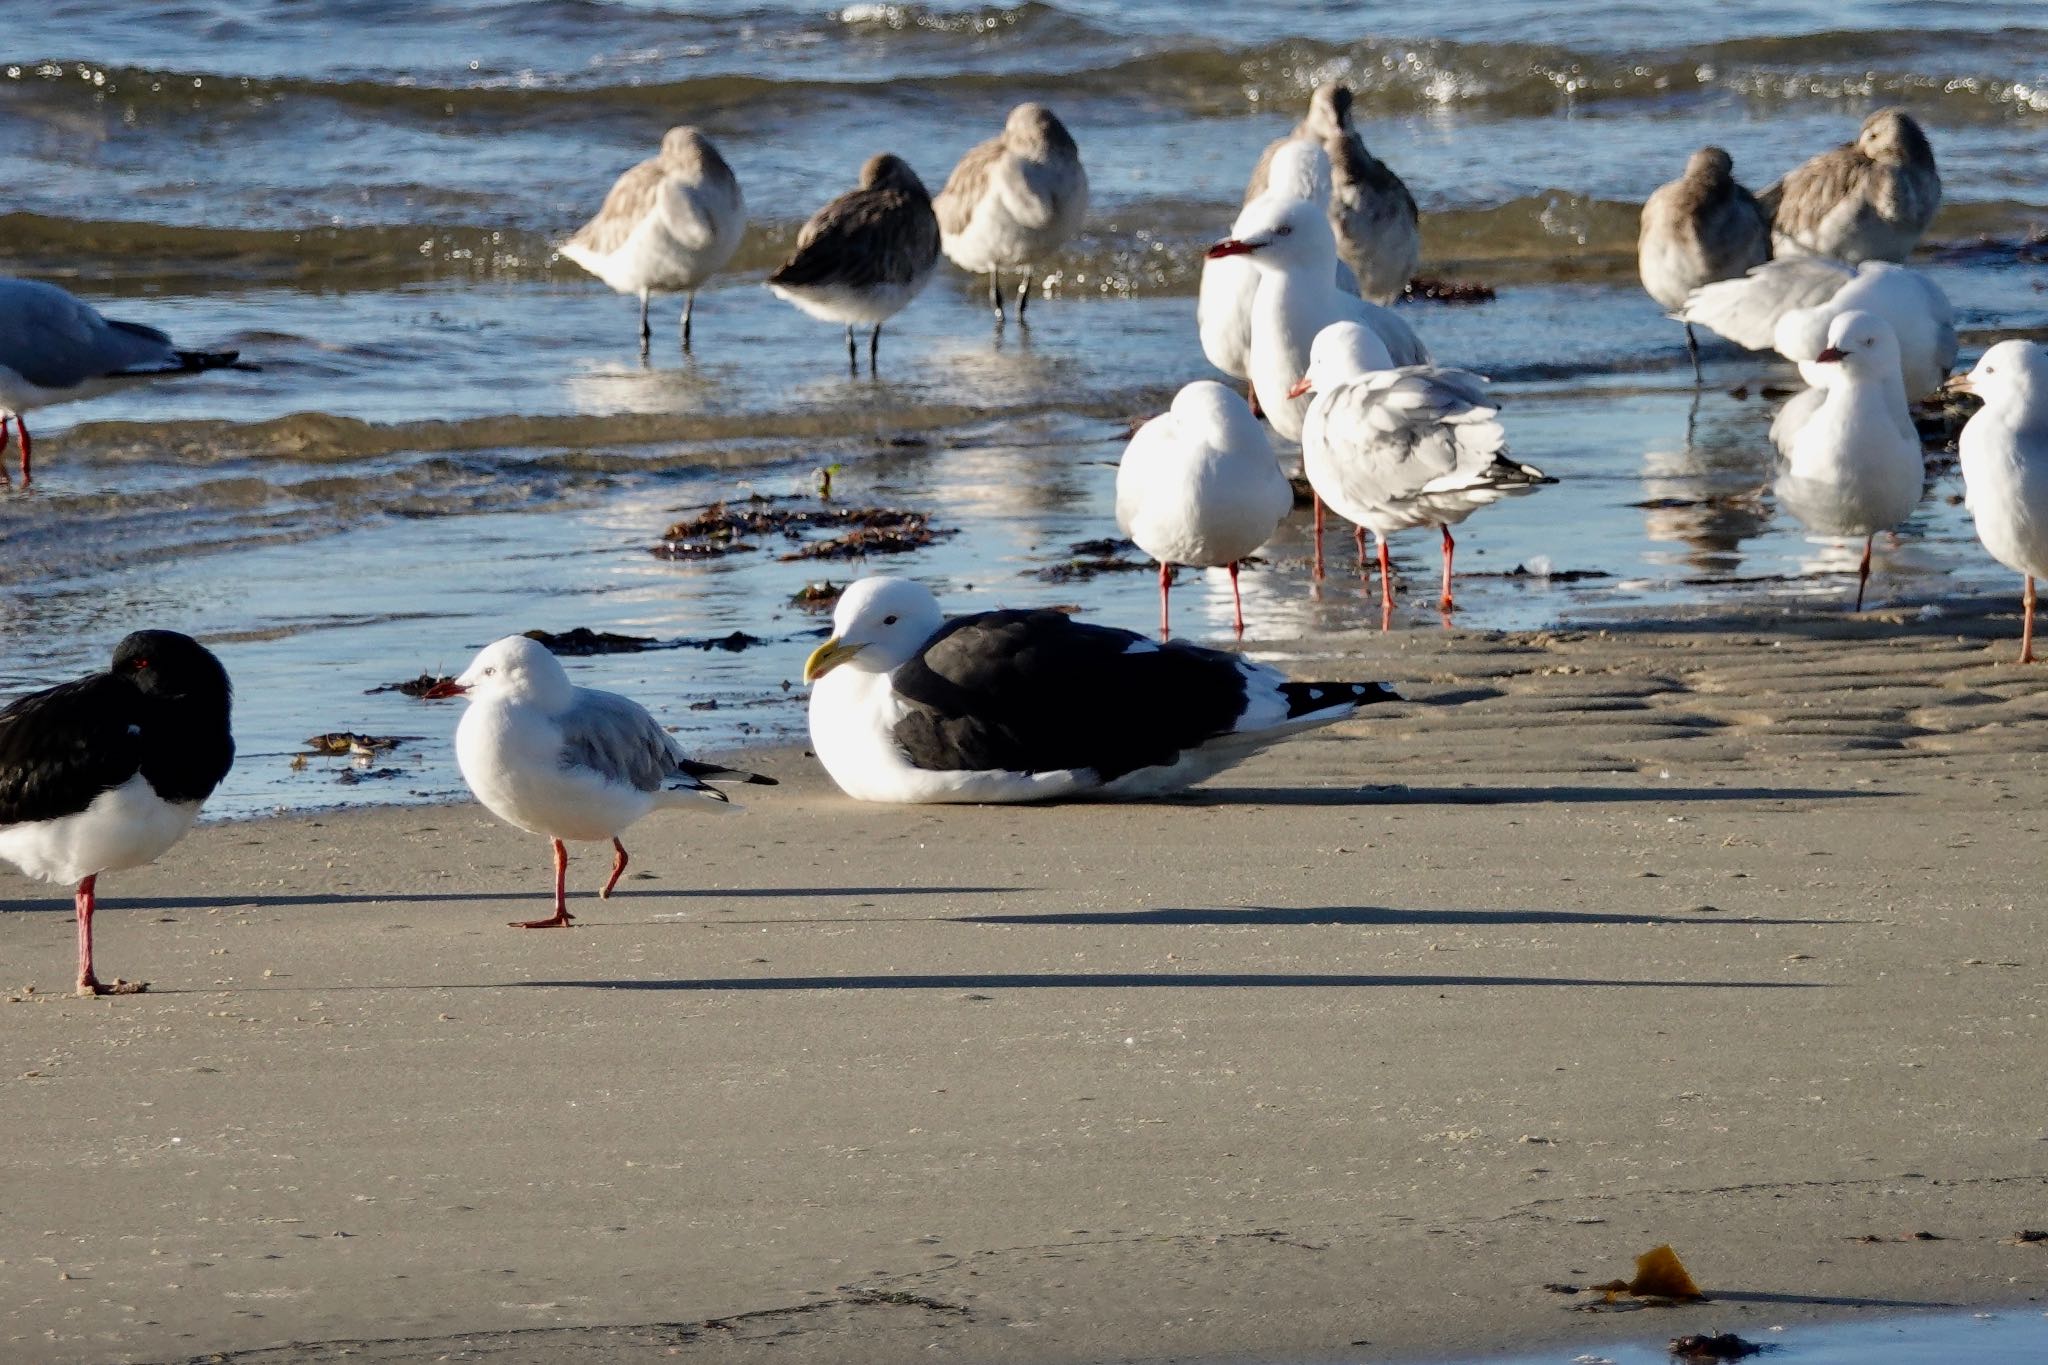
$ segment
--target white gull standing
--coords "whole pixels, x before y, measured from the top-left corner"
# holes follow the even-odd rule
[[[1866,261],[1855,267],[1816,257],[1796,257],[1765,263],[1740,276],[1694,289],[1675,314],[1682,322],[1700,324],[1749,350],[1774,350],[1804,368],[1824,345],[1828,324],[1840,313],[1856,310],[1877,314],[1891,325],[1899,347],[1903,379],[1909,399],[1933,394],[1953,366],[1959,348],[1953,308],[1944,291],[1920,270],[1886,261]],[[1807,383],[1819,382],[1809,372]]]
[[[1303,683],[1235,654],[1176,641],[1161,644],[1129,631],[1080,622],[1057,611],[992,611],[945,619],[931,591],[910,580],[876,577],[855,582],[836,604],[832,636],[808,658],[803,678],[812,685],[808,720],[813,749],[835,783],[854,799],[901,803],[997,803],[1150,796],[1179,791],[1292,734],[1347,718],[1366,704],[1400,699],[1382,683]]]
[[[1661,186],[1646,199],[1640,214],[1638,250],[1639,276],[1648,295],[1667,311],[1683,308],[1691,292],[1713,282],[1737,277],[1770,258],[1770,221],[1752,193],[1734,179],[1732,158],[1720,147],[1708,146],[1693,153],[1682,177]],[[1697,343],[1690,321],[1680,317],[1696,382],[1701,378]]]
[[[912,168],[898,156],[879,153],[862,165],[858,187],[825,204],[800,230],[792,257],[766,279],[770,290],[815,318],[845,324],[849,365],[857,367],[855,324],[870,325],[869,370],[875,369],[881,325],[910,303],[928,283],[939,255],[939,228],[927,190]]]
[[[554,914],[548,919],[511,922],[518,928],[569,927],[573,918],[566,906],[567,841],[611,840],[616,857],[599,897],[608,899],[629,861],[619,834],[652,811],[676,807],[727,811],[727,797],[705,779],[774,785],[774,778],[687,759],[674,738],[641,705],[619,694],[575,686],[553,653],[526,636],[509,636],[485,647],[458,678],[427,691],[427,698],[466,696],[470,702],[456,731],[456,755],[464,780],[482,805],[508,824],[550,838],[554,861]]]
[[[1146,421],[1131,438],[1118,465],[1115,514],[1120,529],[1144,552],[1159,561],[1160,634],[1170,634],[1168,604],[1174,566],[1227,567],[1232,588],[1235,631],[1242,637],[1244,625],[1238,581],[1240,563],[1268,541],[1293,505],[1293,494],[1266,434],[1244,400],[1217,382],[1204,380],[1188,384],[1175,397],[1168,412]]]
[[[2013,338],[1991,346],[1969,373],[1951,382],[1950,388],[1979,395],[1985,406],[1970,418],[1958,440],[1968,506],[1980,539],[1995,560],[2024,577],[2022,643],[2018,663],[2032,663],[2037,578],[2048,575],[2048,355],[2039,344]]]
[[[1327,208],[1340,260],[1354,273],[1362,296],[1384,305],[1402,296],[1419,266],[1421,252],[1417,204],[1400,176],[1370,154],[1352,121],[1353,94],[1349,87],[1331,81],[1313,90],[1308,113],[1287,137],[1269,144],[1248,180],[1245,203],[1262,196],[1270,185],[1271,163],[1285,145],[1298,142],[1318,146],[1326,153],[1330,165],[1331,187]]]
[[[1917,122],[1904,109],[1889,107],[1874,112],[1863,121],[1856,140],[1813,157],[1761,192],[1757,199],[1772,219],[1774,252],[1777,256],[1814,255],[1858,263],[1869,259],[1904,261],[1931,223],[1941,202],[1941,181],[1930,144]]]
[[[1304,471],[1317,495],[1316,574],[1322,574],[1320,506],[1326,502],[1355,526],[1360,568],[1365,569],[1363,530],[1370,529],[1376,538],[1382,591],[1382,628],[1391,627],[1392,597],[1387,536],[1404,529],[1433,524],[1441,529],[1443,557],[1440,609],[1451,612],[1454,542],[1449,530],[1483,506],[1557,480],[1506,456],[1506,436],[1483,378],[1463,370],[1426,366],[1392,368],[1377,335],[1357,323],[1338,323],[1316,337],[1305,375],[1295,387],[1303,395],[1313,394],[1302,432]]]
[[[1197,304],[1198,331],[1205,357],[1217,368],[1235,379],[1250,380],[1251,314],[1262,273],[1245,254],[1211,255],[1204,257]],[[1242,209],[1231,230],[1232,238],[1252,229],[1253,213],[1264,214],[1266,201],[1307,202],[1327,209],[1331,192],[1329,159],[1320,147],[1310,142],[1285,139],[1271,152],[1265,191]],[[1341,290],[1356,297],[1360,291],[1355,275],[1339,260],[1334,279]],[[1256,392],[1248,390],[1257,412]]]
[[[999,136],[980,143],[963,156],[932,205],[938,221],[943,253],[964,271],[989,274],[990,301],[999,324],[1004,318],[1000,271],[1013,268],[1022,272],[1016,303],[1017,318],[1022,323],[1030,295],[1031,267],[1049,258],[1082,224],[1089,202],[1088,182],[1074,139],[1056,115],[1038,103],[1024,103],[1012,109]]]
[[[145,990],[147,983],[99,980],[94,969],[93,932],[97,875],[151,863],[189,832],[201,806],[232,766],[235,748],[230,730],[231,686],[215,655],[183,633],[153,630],[131,633],[118,643],[108,671],[20,698],[0,712],[0,858],[41,880],[73,884],[78,943],[78,994],[127,994]]]
[[[19,466],[24,486],[30,482],[32,446],[25,413],[43,406],[91,398],[144,380],[238,366],[236,351],[179,350],[164,332],[141,324],[110,319],[58,286],[17,278],[0,278],[0,455],[4,455],[10,419],[18,428],[20,447]],[[5,464],[0,464],[0,481],[6,481]]]
[[[1239,222],[1243,231],[1208,248],[1210,258],[1247,255],[1262,274],[1251,314],[1250,377],[1263,412],[1277,434],[1298,441],[1308,400],[1288,395],[1306,369],[1315,335],[1334,322],[1351,321],[1366,325],[1380,338],[1395,365],[1429,364],[1430,352],[1395,311],[1344,293],[1333,284],[1336,252],[1328,220],[1314,204],[1260,199]]]
[[[639,296],[640,310],[640,349],[644,357],[650,348],[649,293],[680,292],[686,296],[681,322],[681,348],[690,349],[695,294],[703,284],[727,264],[741,243],[747,217],[744,197],[736,177],[713,143],[693,126],[677,126],[665,133],[658,155],[637,164],[618,177],[595,216],[559,247],[559,251],[619,293]]]
[[[1808,528],[1824,536],[1864,538],[1855,608],[1860,611],[1868,581],[1874,535],[1904,523],[1919,503],[1924,485],[1924,459],[1900,378],[1896,339],[1888,323],[1874,314],[1851,310],[1830,321],[1825,348],[1815,356],[1822,399],[1793,421],[1781,414],[1771,433],[1784,459],[1773,488],[1780,503]]]

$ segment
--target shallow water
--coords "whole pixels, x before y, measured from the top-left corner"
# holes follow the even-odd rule
[[[2048,1319],[2030,1308],[2009,1311],[1902,1318],[1883,1321],[1801,1326],[1765,1331],[1742,1328],[1737,1334],[1766,1348],[1748,1359],[1773,1365],[1989,1365],[2025,1365],[2048,1358]],[[1536,1354],[1488,1357],[1489,1365],[1670,1365],[1674,1358],[1659,1341],[1638,1346],[1583,1349],[1565,1348]]]
[[[452,709],[362,691],[434,667],[457,669],[473,648],[513,629],[587,626],[669,638],[747,631],[770,642],[742,653],[675,651],[575,662],[578,679],[631,692],[706,746],[798,734],[797,673],[818,621],[785,605],[804,582],[885,569],[928,577],[955,607],[1076,602],[1098,620],[1146,629],[1157,603],[1144,573],[1057,584],[1030,577],[1080,541],[1112,534],[1110,488],[1124,430],[1206,369],[1191,325],[1200,246],[1228,226],[1249,163],[1325,77],[1354,82],[1367,140],[1406,176],[1425,208],[1425,272],[1491,281],[1497,303],[1407,308],[1439,356],[1497,378],[1516,453],[1564,482],[1481,514],[1460,531],[1462,624],[1509,627],[1760,593],[1845,604],[1844,550],[1809,540],[1767,497],[1769,402],[1728,392],[1776,371],[1733,351],[1710,352],[1709,384],[1695,393],[1677,334],[1633,282],[1634,208],[1701,141],[1722,141],[1754,184],[1848,134],[1874,102],[1910,102],[1934,137],[1949,196],[1934,239],[2023,238],[2048,219],[2048,21],[2034,4],[1759,3],[1716,7],[1712,37],[1674,43],[1665,8],[1483,0],[1456,7],[1289,3],[1208,6],[1195,34],[1185,5],[1092,1],[1002,8],[473,0],[187,3],[136,13],[90,0],[55,0],[12,18],[0,79],[0,271],[50,278],[191,343],[236,346],[265,367],[43,411],[35,491],[0,498],[0,692],[93,668],[123,631],[145,623],[193,630],[216,642],[238,684],[242,759],[211,811],[450,794]],[[885,332],[880,378],[847,377],[840,340],[759,287],[805,215],[873,149],[904,151],[932,184],[1023,97],[1053,102],[1084,147],[1096,203],[1086,234],[1056,262],[1030,328],[993,332],[973,281],[948,272]],[[706,126],[745,183],[754,223],[734,271],[699,298],[696,355],[678,355],[668,310],[648,369],[634,356],[633,307],[550,252],[672,121]],[[927,509],[961,534],[917,555],[829,567],[755,554],[682,565],[646,553],[677,510],[740,491],[799,492],[832,463],[843,500]],[[1957,589],[2015,590],[1974,543],[1953,470],[1937,470],[1921,513],[1880,560],[1873,598],[1932,604]],[[1377,609],[1348,576],[1311,592],[1299,515],[1246,580],[1249,647],[1372,622]],[[1922,253],[1959,308],[1970,354],[1991,335],[2048,331],[2039,271],[2011,250],[1943,251]],[[303,736],[343,728],[413,736],[382,777],[343,784],[341,764],[288,765]],[[1219,573],[1176,591],[1176,628],[1213,639],[1228,628],[1228,588]],[[1396,547],[1413,580],[1434,574],[1436,547],[1418,535]],[[1603,578],[1489,577],[1520,566],[1603,573]],[[1420,594],[1399,628],[1436,628]]]

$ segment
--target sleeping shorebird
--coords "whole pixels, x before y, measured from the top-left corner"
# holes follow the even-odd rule
[[[1120,459],[1116,483],[1116,517],[1120,529],[1145,553],[1159,561],[1160,634],[1169,635],[1169,596],[1174,566],[1227,567],[1232,588],[1235,632],[1241,637],[1245,628],[1238,582],[1240,563],[1269,541],[1293,505],[1293,494],[1267,436],[1245,401],[1219,383],[1203,380],[1186,385],[1175,397],[1168,412],[1145,422],[1132,437]]]
[[[94,966],[93,933],[97,875],[152,863],[189,831],[202,805],[231,767],[235,751],[230,729],[231,687],[215,655],[184,634],[156,630],[131,633],[116,646],[110,670],[20,698],[0,713],[0,857],[37,879],[73,884],[78,937],[77,991],[81,996],[145,991],[147,983],[98,980]]]
[[[1291,682],[1276,669],[1230,653],[1174,640],[1162,645],[1130,631],[1081,622],[1054,610],[998,610],[945,619],[931,591],[910,580],[873,576],[850,585],[835,607],[832,635],[806,661],[811,745],[834,782],[854,799],[898,803],[1000,803],[1153,796],[1179,791],[1292,734],[1350,717],[1363,705],[1401,699],[1380,682]]]
[[[1731,157],[1722,148],[1709,146],[1693,153],[1682,177],[1659,187],[1645,201],[1640,216],[1638,251],[1639,275],[1647,293],[1668,312],[1683,309],[1690,294],[1701,286],[1736,277],[1771,258],[1769,219],[1751,193],[1733,178]],[[1701,379],[1697,341],[1690,321],[1681,317],[1696,383]]]
[[[555,656],[536,640],[512,635],[484,648],[460,676],[426,691],[426,698],[465,696],[471,700],[456,731],[456,755],[465,781],[482,805],[509,824],[550,838],[554,860],[554,914],[548,919],[511,922],[518,928],[569,927],[574,918],[566,908],[567,841],[611,840],[616,857],[599,897],[608,899],[629,862],[619,834],[655,810],[677,807],[727,811],[729,799],[706,779],[775,785],[773,778],[687,759],[673,737],[642,706],[618,694],[575,686]]]
[[[1334,285],[1335,247],[1328,220],[1314,204],[1262,199],[1239,221],[1240,233],[1207,249],[1209,258],[1246,255],[1262,273],[1251,316],[1250,373],[1260,406],[1275,431],[1288,440],[1299,440],[1308,399],[1289,395],[1297,380],[1307,371],[1310,349],[1317,334],[1335,321],[1361,322],[1380,338],[1395,365],[1429,364],[1428,348],[1393,310],[1344,293]]]
[[[999,324],[1005,319],[1000,277],[1003,269],[1022,270],[1016,301],[1017,318],[1022,323],[1029,299],[1032,266],[1049,258],[1080,227],[1089,202],[1088,182],[1075,142],[1062,122],[1042,104],[1024,103],[1011,110],[1001,134],[974,147],[963,156],[932,205],[938,221],[943,253],[964,271],[989,274],[990,301]]]
[[[1985,406],[1970,418],[1958,439],[1966,502],[1983,545],[1999,563],[2024,576],[2022,641],[2018,663],[2032,663],[2037,578],[2048,575],[2048,355],[2038,343],[2014,339],[1993,344],[1969,373],[1951,382],[1950,389],[1979,395]]]
[[[1401,178],[1369,153],[1352,122],[1353,92],[1345,85],[1325,82],[1313,92],[1308,114],[1287,137],[1268,145],[1254,169],[1245,194],[1247,205],[1266,191],[1272,159],[1288,141],[1305,141],[1321,147],[1329,158],[1332,189],[1328,212],[1340,259],[1353,271],[1363,298],[1386,305],[1402,295],[1420,263],[1420,242],[1417,205]]]
[[[1312,395],[1302,436],[1304,470],[1317,496],[1315,575],[1323,574],[1321,507],[1326,502],[1354,525],[1360,570],[1365,571],[1364,530],[1371,529],[1378,544],[1383,630],[1392,627],[1392,596],[1388,536],[1401,529],[1437,525],[1442,538],[1443,574],[1439,605],[1447,617],[1454,607],[1452,584],[1455,543],[1449,531],[1482,507],[1506,497],[1523,495],[1557,480],[1506,456],[1506,437],[1482,377],[1463,370],[1431,366],[1393,367],[1379,338],[1363,325],[1344,321],[1317,335],[1305,374],[1292,389],[1297,397]]]
[[[734,174],[714,145],[694,127],[678,126],[665,133],[659,154],[628,169],[613,185],[596,215],[558,248],[560,252],[618,292],[638,295],[640,306],[640,345],[643,358],[650,351],[649,297],[651,292],[682,292],[686,297],[681,323],[681,348],[690,349],[695,294],[705,281],[725,266],[740,245],[746,222],[745,200]]]
[[[1828,326],[1825,348],[1813,357],[1821,397],[1816,401],[1795,399],[1773,424],[1771,436],[1784,458],[1773,488],[1780,502],[1806,527],[1824,536],[1864,538],[1855,611],[1862,609],[1875,533],[1900,526],[1912,513],[1922,497],[1925,470],[1921,444],[1909,412],[1892,328],[1871,312],[1851,311],[1836,316]]]
[[[1931,147],[1919,124],[1901,108],[1878,109],[1864,120],[1856,140],[1815,156],[1760,193],[1757,199],[1772,218],[1774,253],[1779,256],[1810,255],[1836,258],[1854,264],[1867,260],[1904,261],[1932,222],[1941,200],[1941,182]]]
[[[24,487],[30,482],[32,445],[25,413],[48,405],[91,398],[145,380],[224,368],[255,369],[237,364],[238,352],[180,350],[162,330],[109,318],[55,285],[17,278],[0,278],[0,454],[4,454],[10,420],[18,427],[20,446],[19,466]],[[5,465],[0,465],[0,482],[6,481]]]
[[[859,186],[824,205],[800,230],[792,257],[767,278],[768,288],[814,318],[845,324],[849,366],[857,368],[856,324],[870,325],[869,370],[875,370],[881,325],[913,300],[931,278],[939,253],[939,226],[927,191],[911,167],[898,156],[883,154],[872,157],[862,166]]]

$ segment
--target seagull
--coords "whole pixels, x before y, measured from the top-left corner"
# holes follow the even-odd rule
[[[126,994],[144,991],[148,983],[99,980],[94,968],[92,924],[98,875],[150,864],[181,839],[233,762],[230,682],[217,657],[189,637],[172,631],[148,630],[126,635],[114,649],[110,670],[19,698],[0,712],[0,857],[35,879],[73,884],[78,930],[78,995]]]
[[[1903,378],[1909,398],[1933,394],[1953,366],[1959,349],[1953,308],[1945,292],[1920,270],[1886,261],[1866,261],[1856,266],[1816,257],[1794,257],[1758,265],[1740,277],[1708,284],[1693,291],[1675,314],[1682,322],[1701,325],[1750,350],[1774,349],[1803,368],[1824,345],[1828,323],[1843,311],[1858,310],[1876,314],[1890,323],[1898,342]],[[1819,383],[1810,372],[1806,382]]]
[[[1853,264],[1870,259],[1904,261],[1929,226],[1941,202],[1941,181],[1929,142],[1917,122],[1903,109],[1889,106],[1866,117],[1856,140],[1815,156],[1763,191],[1757,198],[1772,220],[1774,253],[1779,256],[1810,255],[1837,258]]]
[[[1995,560],[2024,576],[2024,620],[2019,663],[2032,663],[2037,578],[2048,574],[2048,354],[2036,343],[2008,339],[1991,346],[1969,373],[1950,382],[1950,389],[1979,395],[1985,405],[1967,422],[1958,441],[1967,503],[1981,540]]]
[[[1246,254],[1205,257],[1199,287],[1197,320],[1202,349],[1212,365],[1235,379],[1250,380],[1251,313],[1262,274]],[[1288,139],[1278,143],[1267,162],[1266,191],[1242,210],[1232,229],[1232,237],[1252,229],[1252,214],[1268,212],[1262,205],[1271,200],[1311,203],[1327,209],[1331,194],[1329,158],[1315,143]],[[1360,295],[1358,280],[1340,259],[1335,266],[1336,287],[1353,296]],[[1255,391],[1247,390],[1255,415],[1258,411]]]
[[[462,674],[425,692],[427,698],[466,696],[471,700],[456,731],[456,755],[464,780],[482,805],[510,825],[551,838],[554,861],[554,914],[548,919],[512,922],[512,928],[568,928],[574,918],[566,908],[567,840],[610,840],[616,857],[599,897],[608,899],[629,861],[618,834],[652,811],[678,806],[726,811],[728,798],[706,778],[776,786],[774,778],[687,759],[672,736],[640,705],[618,694],[575,686],[553,653],[527,636],[510,636],[485,647]]]
[[[1291,141],[1321,146],[1329,158],[1333,191],[1327,207],[1340,258],[1356,276],[1361,296],[1384,305],[1402,296],[1421,261],[1417,204],[1401,178],[1369,153],[1352,122],[1353,92],[1346,86],[1335,82],[1320,84],[1312,94],[1308,114],[1288,136],[1269,144],[1252,173],[1244,199],[1247,205],[1267,190],[1272,159]]]
[[[1925,470],[1921,444],[1910,415],[1899,373],[1897,342],[1890,326],[1876,314],[1850,310],[1830,321],[1825,346],[1814,358],[1822,396],[1792,421],[1781,415],[1771,434],[1785,460],[1774,485],[1778,498],[1806,527],[1823,535],[1865,538],[1855,610],[1862,608],[1875,532],[1894,528],[1909,517],[1922,497]]]
[[[1430,366],[1392,367],[1380,339],[1364,325],[1335,323],[1316,337],[1307,371],[1292,392],[1313,396],[1302,428],[1304,470],[1318,499],[1354,523],[1361,570],[1365,564],[1363,533],[1370,528],[1377,543],[1382,592],[1382,629],[1391,627],[1392,599],[1387,536],[1401,529],[1434,524],[1441,530],[1443,558],[1440,610],[1453,611],[1452,578],[1455,543],[1448,529],[1487,504],[1557,482],[1538,469],[1506,457],[1506,436],[1483,378],[1463,370]],[[1322,574],[1320,514],[1317,527],[1316,574]]]
[[[1174,566],[1227,567],[1232,587],[1235,631],[1241,637],[1245,628],[1238,585],[1239,564],[1270,539],[1293,505],[1293,494],[1267,436],[1245,401],[1219,383],[1205,380],[1187,384],[1175,397],[1168,412],[1144,422],[1128,443],[1117,470],[1116,515],[1119,528],[1146,553],[1159,561],[1160,634],[1169,635],[1168,601]]]
[[[681,292],[686,296],[681,325],[681,348],[690,349],[695,292],[727,264],[740,244],[747,218],[744,197],[735,175],[712,142],[693,126],[677,126],[665,133],[659,154],[628,169],[615,182],[596,215],[558,248],[561,253],[618,292],[639,295],[641,355],[648,355],[651,336],[648,313],[650,291]]]
[[[1089,203],[1088,181],[1075,142],[1064,125],[1051,111],[1038,103],[1023,103],[1011,110],[1001,135],[978,144],[964,155],[931,205],[938,219],[943,253],[964,271],[989,274],[990,298],[998,323],[1005,321],[1000,276],[1005,267],[1023,271],[1015,303],[1018,321],[1023,322],[1030,291],[1031,266],[1050,257],[1080,227]]]
[[[30,483],[32,445],[25,414],[38,407],[91,398],[143,380],[230,367],[241,369],[236,351],[211,352],[176,349],[165,332],[136,323],[109,319],[67,291],[48,283],[0,276],[0,453],[5,453],[10,419],[19,429],[22,485]],[[7,479],[0,467],[0,483]]]
[[[1290,735],[1349,717],[1366,704],[1400,699],[1382,683],[1291,683],[1276,668],[1178,640],[1158,644],[1134,632],[1079,622],[1058,611],[998,610],[945,619],[929,589],[909,580],[872,576],[850,585],[834,610],[833,633],[806,661],[804,679],[813,685],[808,718],[813,748],[834,782],[855,799],[899,803],[998,803],[1151,796],[1181,790]]]
[[[1394,365],[1429,364],[1428,348],[1393,310],[1343,293],[1332,283],[1336,257],[1328,220],[1313,204],[1262,199],[1240,223],[1243,231],[1208,248],[1208,258],[1247,255],[1262,274],[1252,311],[1251,380],[1263,411],[1276,432],[1288,440],[1299,440],[1307,398],[1289,398],[1289,392],[1308,366],[1310,348],[1316,335],[1334,322],[1359,321],[1380,336]]]
[[[1771,258],[1769,219],[1750,192],[1733,178],[1732,158],[1721,148],[1710,145],[1693,153],[1681,177],[1657,188],[1644,203],[1640,216],[1638,251],[1639,274],[1646,291],[1665,310],[1682,309],[1692,291],[1711,283],[1736,277]],[[1682,319],[1696,383],[1701,379],[1697,342],[1690,321]]]
[[[845,323],[850,366],[857,366],[854,325],[870,325],[870,371],[875,368],[881,325],[915,298],[931,277],[939,254],[940,229],[928,193],[911,167],[898,156],[883,153],[870,158],[861,169],[859,186],[823,206],[799,231],[794,255],[767,278],[771,291],[816,319]]]

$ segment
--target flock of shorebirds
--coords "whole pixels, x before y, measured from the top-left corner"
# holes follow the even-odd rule
[[[1487,504],[1555,481],[1512,458],[1485,378],[1442,365],[1394,309],[1421,255],[1417,205],[1400,178],[1368,152],[1352,123],[1350,90],[1323,85],[1300,123],[1261,156],[1230,232],[1206,251],[1197,320],[1204,355],[1248,392],[1198,379],[1132,435],[1117,472],[1116,520],[1158,563],[1162,638],[1176,565],[1236,568],[1275,533],[1294,500],[1269,432],[1299,443],[1316,504],[1315,574],[1322,575],[1324,503],[1353,523],[1361,571],[1368,529],[1378,541],[1383,626],[1392,612],[1388,535],[1429,525],[1443,538],[1442,610],[1452,609],[1453,526]],[[1904,522],[1921,498],[1925,466],[1909,403],[1946,387],[1983,399],[1959,439],[1970,512],[1991,555],[2026,577],[2021,662],[2031,662],[2035,577],[2048,572],[2048,352],[2028,341],[2001,341],[1957,380],[1954,316],[1939,287],[1901,262],[1927,229],[1941,197],[1931,147],[1911,116],[1892,108],[1870,115],[1855,141],[1816,156],[1758,195],[1736,183],[1727,153],[1707,147],[1644,204],[1638,255],[1644,288],[1683,324],[1698,377],[1697,324],[1749,349],[1778,349],[1810,383],[1774,420],[1781,500],[1815,530],[1865,539],[1859,608],[1874,534]],[[990,611],[947,619],[927,588],[877,576],[852,584],[836,606],[831,637],[806,660],[812,746],[829,775],[852,797],[889,802],[1008,802],[1171,793],[1273,742],[1396,697],[1378,682],[1298,682],[1238,654],[1081,622],[1057,611]],[[0,712],[0,856],[34,877],[75,884],[81,993],[120,993],[141,987],[94,974],[91,925],[97,875],[151,862],[184,835],[233,760],[228,676],[210,650],[174,631],[140,631],[121,641],[108,671],[24,697]],[[936,198],[898,156],[871,157],[855,187],[813,214],[767,287],[810,315],[844,325],[851,366],[865,325],[872,370],[882,327],[925,288],[941,254],[989,280],[992,309],[1004,321],[1003,273],[1019,274],[1014,315],[1023,320],[1032,278],[1083,223],[1089,190],[1075,141],[1052,111],[1027,103],[962,159]],[[455,749],[467,785],[499,817],[552,842],[555,913],[519,927],[568,927],[565,840],[612,841],[609,894],[627,864],[621,832],[656,808],[725,801],[716,780],[773,784],[769,777],[691,760],[650,712],[628,698],[577,686],[544,646],[519,635],[495,642],[428,696],[467,698]],[[681,341],[690,346],[696,291],[731,260],[745,229],[745,199],[730,166],[696,128],[668,132],[659,155],[628,170],[561,253],[639,303],[643,355],[653,293],[683,294]],[[0,448],[11,418],[19,430],[23,484],[31,473],[24,411],[140,380],[237,364],[234,353],[181,350],[155,329],[108,319],[53,285],[0,279]]]

